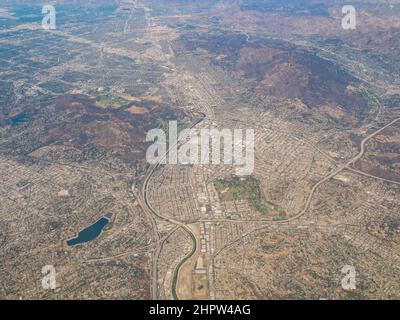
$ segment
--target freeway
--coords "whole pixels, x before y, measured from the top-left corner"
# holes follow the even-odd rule
[[[168,155],[170,150],[178,145],[180,141],[171,146],[159,161],[158,163],[150,167],[142,185],[141,193],[138,199],[139,204],[147,215],[148,214],[152,223],[153,229],[156,234],[156,248],[152,265],[152,297],[154,300],[158,299],[158,273],[157,268],[158,262],[158,258],[162,249],[162,245],[165,241],[159,237],[155,220],[155,217],[175,225],[177,229],[181,228],[188,234],[192,241],[192,250],[178,265],[175,270],[172,287],[172,291],[174,299],[178,299],[176,292],[176,286],[180,268],[187,260],[191,258],[196,251],[197,243],[195,236],[187,225],[181,222],[171,218],[163,216],[155,211],[149,202],[147,197],[148,183],[156,170],[166,158]],[[189,128],[192,129],[204,120],[206,116],[202,113],[198,113],[202,116]]]
[[[350,166],[362,158],[365,152],[365,145],[368,141],[376,136],[387,128],[391,126],[400,120],[400,117],[394,120],[368,136],[362,140],[360,147],[360,153],[343,165],[339,166],[340,167],[326,177],[322,179],[322,180],[315,184],[310,193],[305,206],[303,210],[297,215],[287,220],[288,221],[294,220],[299,218],[305,214],[308,210],[312,199],[315,192],[319,187],[321,185],[327,181],[334,177],[340,173],[344,170],[350,168]]]
[[[175,269],[173,277],[172,288],[172,294],[175,300],[179,298],[176,289],[180,268],[195,254],[197,247],[197,241],[195,236],[188,226],[181,222],[171,218],[162,216],[153,209],[147,198],[147,193],[148,183],[156,170],[167,156],[172,148],[179,144],[179,140],[176,144],[170,147],[160,161],[155,165],[151,166],[142,186],[139,202],[145,212],[153,216],[154,228],[156,228],[154,217],[161,219],[175,225],[177,229],[182,228],[188,234],[192,241],[192,249],[190,253],[184,257]],[[218,220],[222,221],[240,223],[253,222],[263,222],[271,224],[284,224],[299,219],[308,211],[315,193],[320,186],[342,172],[347,169],[354,171],[351,165],[355,163],[365,155],[365,146],[368,141],[376,136],[386,129],[400,120],[400,118],[397,118],[371,134],[362,140],[359,153],[354,157],[345,163],[339,166],[338,168],[315,184],[310,191],[303,209],[296,215],[284,220],[232,220],[228,219]],[[157,265],[158,257],[161,251],[163,242],[158,237],[156,250],[153,260],[153,269],[152,267],[153,281],[152,290],[154,299],[158,299],[157,290],[158,292],[157,273]],[[230,246],[249,234],[267,227],[263,225],[246,233],[239,238],[228,244],[223,249]],[[191,127],[192,129],[206,118],[205,114],[202,114],[202,118],[194,123]],[[217,220],[208,219],[203,221],[217,222]],[[223,250],[219,250],[215,255],[219,254]]]
[[[249,231],[242,235],[238,238],[230,242],[223,247],[214,254],[214,257],[221,253],[222,251],[231,246],[250,234],[259,231],[263,230],[271,224],[284,224],[300,218],[307,212],[309,208],[314,195],[316,191],[320,186],[346,169],[350,170],[354,172],[350,166],[362,158],[365,153],[365,145],[368,141],[376,136],[386,129],[399,121],[400,121],[400,117],[395,119],[378,130],[369,135],[362,140],[360,147],[360,152],[354,157],[343,165],[327,176],[314,185],[310,192],[303,210],[296,215],[287,219],[283,220],[238,220],[220,219],[216,222],[238,222],[238,223],[245,222],[264,222],[270,224],[265,224],[255,229]],[[203,220],[206,221],[215,221],[217,220]]]

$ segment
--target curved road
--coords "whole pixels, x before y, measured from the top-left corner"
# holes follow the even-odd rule
[[[184,229],[192,240],[193,244],[192,251],[179,263],[174,272],[172,288],[172,292],[174,299],[178,299],[176,290],[176,286],[180,269],[185,262],[191,258],[196,251],[197,243],[195,236],[187,225],[179,221],[158,214],[150,205],[147,198],[147,189],[148,183],[155,171],[167,156],[170,150],[168,150],[159,163],[151,167],[149,173],[146,177],[142,189],[142,195],[140,201],[141,205],[144,210],[161,219]],[[318,182],[312,187],[304,207],[303,210],[294,216],[284,220],[253,220],[258,222],[263,222],[277,224],[284,224],[300,218],[308,211],[313,197],[317,189],[323,184],[346,169],[350,169],[350,166],[362,158],[365,152],[365,144],[371,139],[386,129],[400,120],[400,118],[397,118],[378,130],[363,139],[360,146],[360,152],[353,158],[344,164],[340,166],[330,174]],[[158,241],[156,255],[155,254],[156,259],[153,259],[153,298],[157,299],[158,297],[157,293],[158,289],[157,278],[157,258],[161,250],[160,241]],[[266,226],[263,226],[254,230],[250,231],[238,239],[234,240],[230,245],[238,241],[250,233],[263,229]],[[251,222],[252,220],[235,220],[223,219],[221,220],[232,222]],[[190,127],[193,128],[205,119],[205,115],[203,113],[203,117]],[[217,221],[211,219],[209,221]]]
[[[151,166],[147,175],[143,183],[140,196],[138,199],[140,205],[146,213],[151,215],[175,225],[179,228],[185,230],[192,240],[192,251],[180,262],[175,270],[174,274],[172,291],[174,299],[178,299],[176,292],[176,283],[178,276],[180,267],[196,252],[197,244],[196,239],[194,235],[188,226],[181,222],[171,218],[165,217],[155,211],[152,207],[148,200],[147,195],[147,190],[148,184],[151,178],[156,170],[165,159],[169,153],[172,148],[179,144],[179,140],[178,142],[169,148],[165,154],[156,165]],[[157,241],[155,254],[153,259],[152,268],[153,281],[152,284],[152,294],[153,300],[158,299],[158,284],[157,267],[158,257],[160,253],[162,248],[161,243],[164,241],[160,241],[155,223],[154,217],[152,217],[151,221],[155,229],[155,233],[157,233]],[[204,113],[198,113],[203,117],[197,121],[189,128],[192,129],[204,120],[206,116]]]
[[[332,173],[315,184],[310,193],[307,199],[304,209],[298,214],[288,219],[276,221],[256,220],[235,220],[221,219],[217,221],[226,222],[265,222],[277,224],[282,224],[290,222],[299,218],[303,216],[308,210],[311,203],[313,197],[318,187],[341,172],[346,169],[353,169],[349,166],[356,162],[364,156],[365,150],[365,144],[371,139],[376,136],[387,128],[391,126],[400,120],[400,118],[397,118],[378,130],[364,138],[361,143],[360,148],[360,153]],[[224,250],[248,235],[254,232],[259,231],[265,228],[265,225],[258,228],[251,230],[247,232],[243,235],[233,241],[229,243],[219,250],[213,255],[215,256],[219,254]],[[206,221],[213,221],[211,220],[203,220]]]

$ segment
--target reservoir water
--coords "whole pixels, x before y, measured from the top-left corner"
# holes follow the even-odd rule
[[[16,125],[27,122],[30,120],[28,115],[24,113],[20,113],[22,114],[17,115],[12,118],[11,119],[12,124],[15,125]]]
[[[89,242],[97,238],[110,221],[106,218],[101,218],[100,220],[79,232],[78,236],[75,238],[67,241],[67,245],[69,246],[73,246]]]

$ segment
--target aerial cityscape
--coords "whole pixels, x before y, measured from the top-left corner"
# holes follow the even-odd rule
[[[102,299],[121,300],[331,300],[400,299],[400,0],[57,0],[0,0],[0,300],[71,300]]]

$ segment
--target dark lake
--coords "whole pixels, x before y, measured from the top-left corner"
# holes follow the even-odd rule
[[[67,241],[67,245],[69,246],[73,246],[92,241],[98,237],[109,222],[110,221],[106,218],[101,218],[100,220],[79,232],[78,237],[75,238]]]
[[[23,113],[21,114],[20,114],[11,118],[11,121],[13,125],[17,125],[23,123],[24,123],[30,120],[28,115],[24,113]]]

